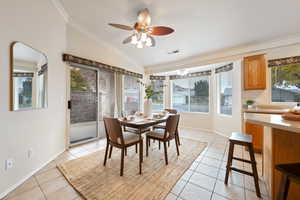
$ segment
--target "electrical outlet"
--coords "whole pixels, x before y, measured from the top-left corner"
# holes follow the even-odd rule
[[[5,169],[7,170],[13,167],[14,162],[12,158],[5,160]]]
[[[27,153],[28,159],[32,158],[33,156],[33,149],[29,149]]]

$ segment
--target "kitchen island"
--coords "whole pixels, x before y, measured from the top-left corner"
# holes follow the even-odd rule
[[[275,165],[280,164],[300,162],[300,121],[292,121],[283,119],[280,114],[268,114],[248,113],[244,113],[244,118],[246,122],[247,122],[264,126],[263,143],[263,166],[264,178],[267,184],[268,190],[270,194],[271,199],[276,199],[277,193],[279,189],[279,185],[281,180],[281,173],[275,169]],[[293,200],[300,199],[300,185],[294,184],[296,183],[291,183],[288,198],[289,200]]]

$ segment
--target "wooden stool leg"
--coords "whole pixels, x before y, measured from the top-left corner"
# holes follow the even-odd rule
[[[161,147],[161,142],[159,140],[159,151]]]
[[[232,162],[234,150],[234,145],[231,141],[230,143],[228,155],[228,157],[226,169],[226,174],[224,182],[226,184],[228,184],[228,180],[230,169],[232,165]]]
[[[278,193],[277,200],[287,200],[288,193],[290,182],[290,181],[287,174],[283,174],[282,177],[280,184],[280,188]]]
[[[138,152],[138,145],[136,143],[135,148],[137,154]]]
[[[125,149],[125,156],[127,156],[127,146]]]
[[[253,175],[254,177],[254,179],[256,191],[257,198],[258,196],[260,199],[261,195],[259,185],[259,181],[257,169],[255,158],[253,146],[252,144],[249,144],[248,149],[249,147],[250,158],[252,163],[251,163]]]

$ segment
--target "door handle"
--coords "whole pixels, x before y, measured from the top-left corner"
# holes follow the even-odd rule
[[[68,102],[68,109],[70,109],[71,111],[72,107],[72,103],[70,99]]]

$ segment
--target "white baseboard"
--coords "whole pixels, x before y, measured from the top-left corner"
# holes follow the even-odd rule
[[[12,191],[22,184],[31,177],[37,172],[40,170],[52,161],[61,154],[66,150],[64,150],[54,156],[46,162],[36,169],[31,172],[15,184],[10,187],[5,191],[1,193],[0,194],[0,199],[4,198],[6,196]]]

